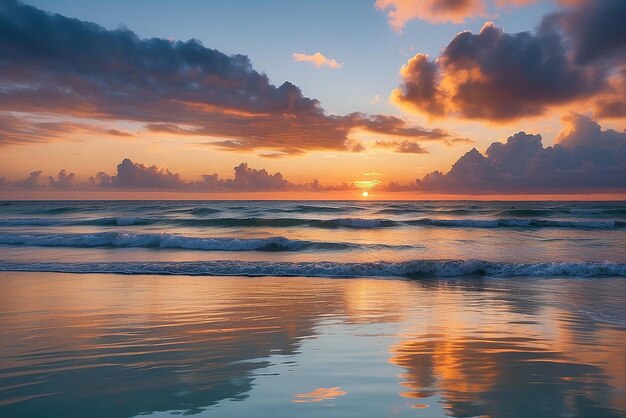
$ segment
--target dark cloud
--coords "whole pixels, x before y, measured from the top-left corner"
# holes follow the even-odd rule
[[[507,33],[490,23],[486,24],[477,35],[468,31],[457,34],[437,60],[431,60],[423,54],[416,54],[401,70],[402,83],[391,95],[397,105],[434,117],[455,116],[471,119],[502,121],[543,114],[549,107],[596,97],[604,99],[604,113],[617,114],[615,98],[604,98],[610,91],[608,79],[612,77],[624,78],[624,73],[619,71],[626,62],[626,5],[623,0],[574,0],[555,13],[544,17],[540,26],[535,32]]]
[[[385,135],[401,136],[415,140],[422,138],[446,140],[445,136],[408,125],[401,119],[378,115],[370,116],[358,113],[341,116],[326,115],[317,100],[304,97],[299,88],[288,82],[278,86],[272,85],[266,75],[256,71],[246,55],[226,55],[219,51],[204,47],[197,39],[184,42],[157,38],[141,39],[133,32],[125,29],[107,30],[95,24],[48,13],[12,0],[5,0],[0,5],[0,111],[10,112],[51,113],[102,120],[128,120],[147,124],[152,131],[199,135],[224,139],[231,142],[217,142],[216,146],[232,150],[275,149],[284,154],[300,153],[311,150],[352,150],[349,134],[354,130],[361,129]],[[115,131],[108,131],[112,135],[121,136]]]
[[[532,135],[521,132],[509,137],[505,143],[494,142],[487,149],[484,155],[474,148],[461,157],[446,174],[436,171],[428,174],[422,179],[411,185],[403,186],[395,183],[387,187],[391,189],[408,189],[440,192],[445,193],[498,193],[505,194],[528,193],[573,193],[596,192],[626,192],[626,131],[601,130],[600,126],[588,117],[572,113],[565,120],[568,127],[557,139],[557,144],[550,147],[543,147],[541,135]]]
[[[574,58],[578,63],[586,64],[598,61],[616,60],[626,63],[626,12],[626,2],[622,0],[575,0],[567,2],[571,7],[566,7],[547,19],[556,20],[565,31],[571,41]]]

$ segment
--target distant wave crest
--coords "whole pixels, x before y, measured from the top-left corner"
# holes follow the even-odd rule
[[[397,220],[355,217],[351,218],[321,219],[293,218],[288,217],[280,218],[259,217],[237,218],[224,217],[218,218],[178,218],[156,217],[152,218],[130,217],[108,217],[104,218],[22,218],[0,219],[0,227],[37,226],[58,226],[81,225],[104,226],[165,225],[195,227],[236,228],[241,227],[252,228],[256,227],[273,228],[308,227],[326,229],[339,229],[343,228],[358,229],[372,229],[411,226],[450,228],[556,228],[579,229],[603,229],[626,228],[626,222],[613,220],[560,220],[521,218],[481,219],[467,219],[423,218],[408,220]]]

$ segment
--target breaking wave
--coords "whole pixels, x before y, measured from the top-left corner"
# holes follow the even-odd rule
[[[407,249],[416,247],[405,245],[366,244],[357,244],[341,242],[327,242],[300,240],[293,240],[278,236],[265,238],[205,237],[188,236],[179,234],[163,233],[101,232],[97,233],[67,234],[0,234],[0,244],[12,246],[59,247],[91,248],[106,247],[173,248],[212,251],[295,251],[318,250],[346,250],[366,248],[381,249]]]
[[[607,262],[558,262],[527,264],[490,262],[478,260],[419,260],[404,262],[376,262],[358,263],[326,262],[285,262],[221,260],[219,261],[185,262],[98,262],[88,263],[36,262],[32,263],[0,261],[0,271],[33,271],[75,273],[157,274],[162,275],[231,276],[289,276],[354,278],[361,277],[441,278],[486,277],[502,278],[515,277],[626,277],[626,264]]]

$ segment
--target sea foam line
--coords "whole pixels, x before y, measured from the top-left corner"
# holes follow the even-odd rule
[[[344,242],[334,242],[295,240],[279,236],[263,238],[211,237],[201,237],[167,233],[96,232],[98,233],[36,234],[29,233],[15,234],[0,233],[0,245],[19,246],[87,248],[116,247],[157,248],[175,248],[193,250],[218,251],[294,251],[317,250],[346,250],[366,248],[375,249],[408,249],[417,247],[408,245],[362,244],[356,244]]]
[[[366,277],[442,278],[456,278],[485,276],[497,278],[518,277],[626,277],[626,264],[610,262],[551,262],[530,264],[510,263],[501,263],[476,260],[418,260],[403,262],[387,262],[347,263],[326,261],[322,262],[290,262],[219,260],[218,261],[184,262],[102,262],[80,263],[52,262],[22,262],[0,261],[0,271],[60,272],[65,273],[100,273],[160,275],[229,276],[287,276],[351,278]]]

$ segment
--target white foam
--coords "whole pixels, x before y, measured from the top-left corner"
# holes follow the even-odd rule
[[[476,260],[418,260],[406,262],[388,262],[352,263],[330,262],[283,262],[261,261],[220,260],[200,262],[181,262],[61,263],[49,262],[31,263],[0,261],[0,271],[39,271],[81,273],[157,274],[167,275],[248,276],[296,276],[319,277],[366,277],[455,278],[484,276],[497,278],[520,277],[626,277],[626,265],[612,262],[575,262],[523,264],[511,263],[499,263]]]

